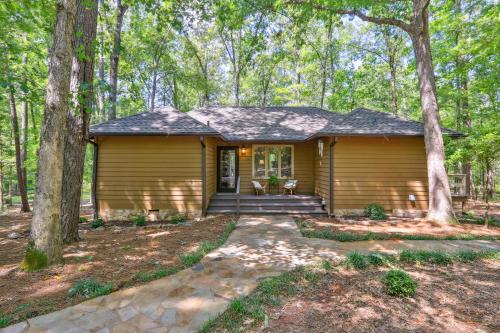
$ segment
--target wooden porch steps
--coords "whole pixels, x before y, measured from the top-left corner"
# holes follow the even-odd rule
[[[240,195],[240,214],[300,214],[323,215],[327,213],[322,207],[322,197],[307,195]],[[209,214],[233,214],[237,213],[237,198],[235,194],[216,194],[211,198],[207,212]]]

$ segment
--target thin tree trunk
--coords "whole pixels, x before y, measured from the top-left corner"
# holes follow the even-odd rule
[[[153,73],[152,84],[152,88],[150,106],[150,112],[153,112],[155,108],[156,91],[157,87],[157,66],[155,63],[155,67]]]
[[[105,93],[103,87],[105,80],[105,69],[104,46],[104,22],[99,23],[99,32],[98,32],[100,40],[99,43],[99,55],[98,76],[99,84],[98,97],[97,99],[99,120],[100,122],[105,121]],[[104,1],[106,0],[99,0],[99,13],[103,21],[105,16]]]
[[[4,211],[4,197],[5,195],[3,183],[4,183],[4,170],[3,151],[3,145],[1,135],[0,138],[0,211]]]
[[[121,33],[124,15],[129,6],[123,5],[121,0],[117,0],[116,16],[116,20],[114,32],[114,39],[111,57],[110,62],[110,94],[109,99],[110,105],[109,120],[116,119],[117,86],[118,82],[118,69],[119,59],[121,44]]]
[[[98,0],[77,0],[76,26],[77,36],[74,48],[83,50],[85,56],[73,55],[71,79],[71,93],[73,97],[73,107],[69,109],[67,119],[67,129],[65,140],[62,197],[62,234],[64,243],[71,243],[79,240],[78,229],[83,178],[86,143],[88,139],[89,123],[92,108],[93,94],[94,54],[93,44],[96,37]]]
[[[14,94],[14,88],[10,86],[9,93],[9,99],[10,111],[13,134],[15,149],[16,169],[18,182],[18,186],[21,199],[21,212],[29,212],[30,210],[27,193],[26,184],[24,178],[20,137],[17,114],[15,99]]]
[[[235,68],[235,80],[234,84],[235,84],[234,90],[235,94],[235,104],[236,106],[240,106],[240,72],[239,68],[237,71]]]
[[[20,136],[21,142],[21,160],[23,179],[24,184],[23,185],[27,192],[27,173],[26,166],[27,160],[28,138],[28,108],[27,93],[23,93],[23,99],[21,105],[21,138]],[[27,54],[25,53],[22,59],[23,66],[26,66],[27,62]],[[24,37],[26,41],[26,34]]]
[[[13,203],[13,173],[12,166],[10,163],[9,167],[9,171],[8,188],[8,206],[11,207]]]
[[[426,8],[423,14],[422,28],[417,30],[410,34],[416,59],[421,105],[423,111],[424,125],[424,135],[427,158],[428,177],[429,187],[429,203],[428,218],[437,222],[445,223],[455,220],[447,173],[444,164],[445,160],[443,139],[440,124],[439,113],[435,85],[435,78],[433,69],[428,26],[428,14]]]
[[[48,81],[46,95],[45,111],[41,128],[40,145],[38,156],[36,190],[31,228],[31,237],[35,248],[41,251],[47,256],[49,264],[60,262],[62,257],[61,210],[64,148],[71,74],[76,6],[76,0],[58,0],[56,8],[56,20],[53,43],[49,57]]]
[[[30,103],[30,110],[32,126],[33,131],[36,132],[37,128],[35,118],[35,114],[34,110],[33,103]]]

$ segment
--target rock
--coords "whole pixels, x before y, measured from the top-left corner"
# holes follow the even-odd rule
[[[22,235],[16,232],[12,232],[8,234],[7,237],[9,239],[17,239],[22,237]]]
[[[102,226],[99,227],[94,229],[92,230],[94,231],[103,231],[105,228]]]
[[[122,228],[115,226],[112,228],[112,233],[115,234],[121,233],[123,231]]]

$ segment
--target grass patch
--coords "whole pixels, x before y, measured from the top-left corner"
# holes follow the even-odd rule
[[[283,298],[295,295],[302,291],[315,285],[321,279],[321,275],[309,268],[300,267],[290,272],[286,272],[278,276],[265,279],[260,282],[254,292],[248,296],[235,299],[230,304],[227,310],[215,318],[208,321],[198,332],[204,333],[213,332],[240,332],[256,327],[264,321],[266,317],[264,306],[268,305],[273,306],[280,304]]]
[[[356,269],[366,269],[369,265],[369,263],[366,256],[357,252],[352,252],[348,254],[347,254],[346,258],[344,262],[345,263],[347,267],[352,267]]]
[[[95,229],[101,227],[105,226],[104,225],[104,220],[102,218],[98,218],[94,220],[91,223],[91,227]]]
[[[159,279],[167,276],[172,275],[180,271],[180,268],[176,267],[170,267],[168,268],[159,268],[153,271],[149,272],[138,272],[135,277],[138,281],[145,282],[147,282]]]
[[[97,297],[103,295],[109,294],[113,289],[113,285],[111,282],[107,283],[101,283],[96,281],[92,279],[84,279],[86,280],[79,281],[68,290],[68,296],[72,298],[78,297],[82,297],[88,299]]]
[[[177,224],[182,223],[186,221],[186,216],[181,214],[177,214],[172,216],[171,215],[170,222],[173,224]]]
[[[418,250],[403,250],[399,255],[399,261],[405,263],[431,263],[441,265],[449,265],[454,261],[454,257],[448,253],[440,251]]]
[[[190,267],[194,265],[200,261],[205,255],[224,244],[227,239],[231,233],[236,227],[236,221],[230,221],[224,230],[223,234],[220,237],[213,241],[205,241],[199,246],[197,250],[189,252],[184,254],[179,257],[184,267]]]
[[[146,224],[146,216],[144,215],[137,215],[139,216],[135,217],[133,221],[135,226],[145,226]]]
[[[387,290],[387,294],[398,297],[413,297],[415,294],[417,286],[417,282],[409,275],[405,272],[401,270],[395,269],[390,269],[385,275],[384,280]]]
[[[44,268],[48,266],[48,259],[46,255],[41,251],[33,247],[33,244],[29,243],[23,260],[20,265],[20,268],[25,271],[30,272],[37,271]]]
[[[9,325],[12,319],[13,318],[9,315],[6,315],[2,313],[0,313],[0,328],[1,328],[5,327]]]
[[[465,234],[442,236],[437,236],[417,234],[394,234],[374,233],[370,232],[366,233],[357,233],[327,230],[313,230],[307,229],[299,224],[303,237],[326,239],[344,242],[366,241],[377,240],[391,240],[395,239],[408,240],[492,240],[490,241],[500,240],[500,236],[484,235],[477,235]]]

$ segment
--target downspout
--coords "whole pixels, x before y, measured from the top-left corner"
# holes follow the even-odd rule
[[[200,136],[200,143],[202,147],[202,164],[201,168],[202,180],[202,217],[206,216],[206,147],[205,140],[204,136]]]
[[[93,218],[96,219],[99,217],[98,211],[99,207],[98,206],[96,189],[97,191],[97,177],[98,155],[98,145],[96,142],[89,139],[88,142],[92,144],[93,146],[93,158],[92,179],[92,200],[94,211]]]
[[[330,203],[329,208],[329,214],[330,216],[334,216],[334,167],[334,146],[336,143],[336,137],[331,137],[331,142],[329,146],[329,174],[330,178],[329,195]]]

